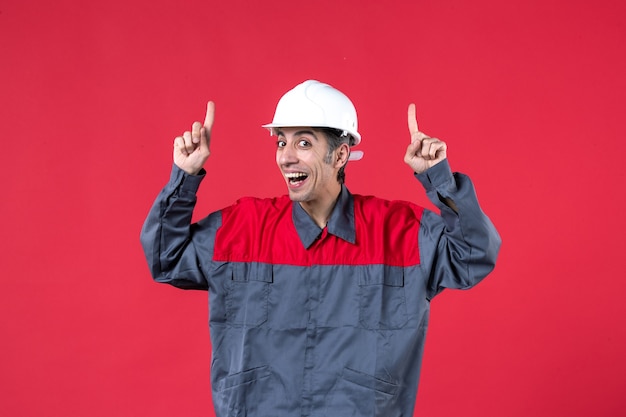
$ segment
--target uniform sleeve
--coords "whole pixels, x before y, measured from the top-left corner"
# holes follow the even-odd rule
[[[191,223],[193,211],[197,200],[196,193],[205,174],[204,170],[197,176],[188,175],[174,164],[172,170],[170,180],[157,197],[142,227],[140,239],[154,281],[170,284],[179,288],[208,290],[206,266],[212,257],[215,232],[219,225],[221,217],[219,212],[214,213],[196,224]]]
[[[452,173],[447,159],[420,174],[416,174],[416,178],[422,183],[430,200],[441,210],[441,215],[425,210],[420,228],[420,253],[421,261],[428,270],[428,298],[431,298],[446,288],[467,289],[477,284],[494,269],[501,242],[501,239],[494,225],[481,209],[472,183],[469,177],[460,173]],[[454,203],[456,211],[444,203],[447,198]]]

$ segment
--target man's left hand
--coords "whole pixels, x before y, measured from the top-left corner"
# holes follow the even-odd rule
[[[415,173],[419,174],[447,158],[447,147],[446,143],[436,138],[429,137],[419,130],[416,115],[415,104],[411,103],[408,108],[408,126],[411,138],[411,142],[407,148],[404,160],[411,168]]]

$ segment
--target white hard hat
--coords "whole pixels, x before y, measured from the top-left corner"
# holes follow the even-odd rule
[[[356,110],[353,104],[347,96],[330,85],[313,80],[307,80],[293,88],[282,96],[277,105],[272,123],[262,125],[270,130],[270,134],[274,134],[274,128],[285,127],[325,127],[337,129],[350,136],[354,139],[352,146],[359,145],[362,136],[357,131],[358,126]],[[362,152],[356,150],[350,159],[358,159],[362,158]]]

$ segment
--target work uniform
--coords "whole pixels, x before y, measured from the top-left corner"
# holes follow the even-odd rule
[[[351,194],[344,185],[326,228],[319,227],[299,205],[285,196],[269,199],[244,198],[190,226],[198,187],[204,175],[191,176],[174,166],[169,183],[160,193],[144,224],[141,239],[154,280],[182,288],[209,290],[210,330],[212,345],[211,379],[216,416],[280,417],[285,416],[345,417],[349,416],[412,417],[431,299],[445,288],[471,288],[493,269],[500,244],[499,234],[479,206],[472,183],[466,175],[451,172],[446,159],[416,177],[422,182],[430,199],[441,211],[441,216],[412,203]],[[453,200],[459,214],[441,202],[444,197]]]

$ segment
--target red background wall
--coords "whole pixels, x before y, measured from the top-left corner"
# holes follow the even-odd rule
[[[187,1],[155,0],[59,1],[5,0],[0,5],[0,168],[2,172],[0,330],[0,416],[202,416],[211,415],[206,293],[181,291],[151,282],[138,240],[139,230],[152,200],[169,175],[172,139],[204,114],[205,101],[212,98],[218,107],[208,177],[201,189],[197,215],[222,207],[242,195],[270,196],[286,192],[273,161],[274,145],[260,125],[270,120],[278,97],[301,80],[314,77],[339,87],[355,101],[359,113],[365,158],[347,167],[350,191],[411,200],[432,207],[402,159],[407,141],[406,105],[416,101],[421,130],[447,141],[452,168],[472,175],[482,204],[501,232],[504,242],[497,270],[472,292],[445,292],[434,301],[416,416],[624,416],[626,359],[624,248],[624,145],[626,7],[622,1],[498,0],[344,1]]]

